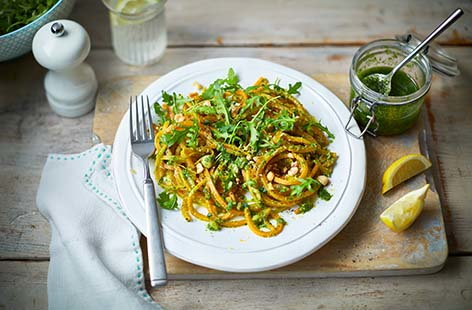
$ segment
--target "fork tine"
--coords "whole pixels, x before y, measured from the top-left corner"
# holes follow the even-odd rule
[[[147,107],[148,117],[150,132],[150,139],[153,140],[154,140],[154,132],[152,124],[153,124],[151,114],[151,110],[149,101],[149,97],[147,96],[146,95],[147,101]]]
[[[136,140],[139,141],[141,140],[141,129],[139,123],[140,116],[139,113],[139,100],[138,96],[135,96],[135,111],[136,115],[135,119],[136,127]]]
[[[136,141],[142,140],[141,139],[141,130],[139,127],[139,105],[138,96],[134,96],[134,111],[136,114],[135,118],[134,119],[136,123],[136,134],[135,132],[136,137]]]
[[[148,140],[147,139],[147,134],[146,121],[144,107],[144,100],[143,96],[140,96],[141,106],[141,118],[140,118],[142,122],[141,129],[142,127],[142,133],[141,138],[142,136],[142,141]]]
[[[130,96],[129,113],[129,120],[130,134],[130,138],[131,142],[135,141],[133,126],[133,114],[132,110],[133,106],[132,102],[132,96]]]

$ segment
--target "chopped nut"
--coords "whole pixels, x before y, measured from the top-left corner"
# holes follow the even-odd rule
[[[235,179],[236,183],[239,184],[241,183],[241,181],[238,177],[236,178]]]
[[[327,176],[323,175],[319,175],[317,178],[317,181],[321,183],[324,186],[328,185],[330,180],[329,179]]]
[[[251,155],[247,155],[246,158],[249,162],[252,158]]]
[[[196,173],[199,174],[203,172],[204,170],[204,168],[202,164],[201,163],[197,163],[196,168]]]
[[[289,158],[294,158],[294,157],[293,153],[288,153],[287,156]]]
[[[293,176],[297,174],[299,170],[298,167],[295,166],[295,167],[290,168],[290,169],[287,173],[288,176]]]
[[[211,107],[211,102],[208,100],[206,100],[202,102],[202,105],[205,106]]]
[[[237,105],[233,105],[231,108],[231,113],[235,113],[237,111],[238,107]]]
[[[267,176],[266,176],[268,181],[271,182],[272,182],[275,176],[273,172],[271,171],[270,170],[267,174]]]
[[[174,118],[175,121],[181,123],[179,122],[183,122],[185,119],[184,115],[180,113],[178,114],[176,114]]]
[[[199,90],[203,89],[203,86],[199,83],[195,81],[192,85],[198,89]]]

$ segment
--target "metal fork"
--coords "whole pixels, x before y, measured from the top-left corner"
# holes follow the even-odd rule
[[[159,224],[159,216],[156,203],[156,199],[154,185],[150,175],[149,162],[149,157],[152,153],[154,149],[154,131],[152,127],[152,122],[151,111],[148,97],[146,95],[146,113],[145,110],[144,96],[140,96],[140,100],[141,104],[138,103],[138,97],[135,97],[134,104],[132,96],[130,99],[129,115],[130,125],[130,139],[132,151],[137,157],[141,158],[144,164],[144,201],[146,216],[148,257],[151,287],[162,286],[167,285],[167,275],[163,247],[163,242]],[[136,130],[134,130],[133,122],[135,124]]]

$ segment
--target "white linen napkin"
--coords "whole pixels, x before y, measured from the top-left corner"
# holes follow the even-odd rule
[[[37,205],[40,211],[51,224],[52,236],[50,247],[50,260],[48,278],[48,300],[50,309],[162,309],[158,304],[153,301],[144,286],[142,255],[139,243],[140,234],[130,221],[120,203],[109,167],[111,156],[111,147],[100,144],[80,154],[67,155],[53,154],[49,155],[43,171],[37,195]]]

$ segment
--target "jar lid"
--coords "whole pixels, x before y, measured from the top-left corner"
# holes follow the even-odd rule
[[[446,76],[453,77],[458,76],[460,73],[457,62],[457,59],[447,53],[439,44],[432,42],[423,52],[429,59],[434,71]],[[421,43],[425,37],[413,31],[412,31],[402,35],[396,35],[396,39],[403,42],[415,47]]]

